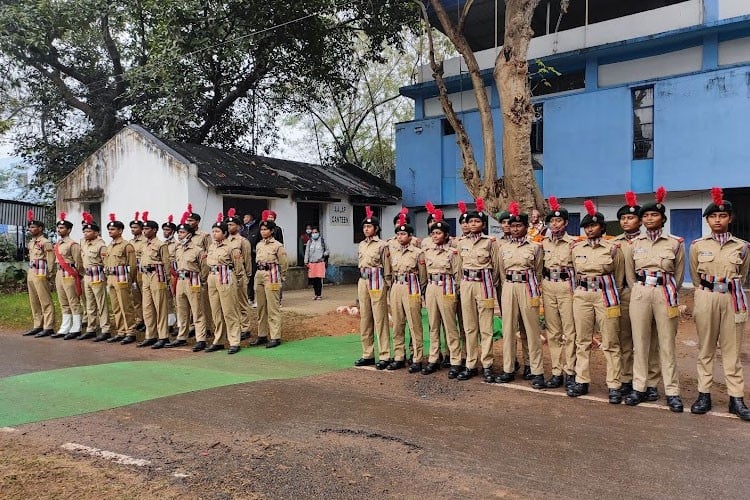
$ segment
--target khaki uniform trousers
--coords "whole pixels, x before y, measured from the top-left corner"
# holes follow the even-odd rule
[[[85,274],[83,284],[86,297],[87,327],[87,333],[95,332],[97,327],[101,328],[101,333],[106,334],[110,333],[110,323],[106,297],[106,288],[107,286],[105,281],[93,282],[89,276]]]
[[[38,276],[33,273],[34,269],[30,269],[27,273],[27,286],[33,320],[34,328],[54,329],[55,313],[48,281],[46,275]]]
[[[231,347],[240,346],[241,336],[238,308],[236,303],[237,297],[236,289],[238,285],[235,273],[230,272],[230,283],[226,284],[220,284],[218,273],[210,273],[207,280],[209,300],[213,312],[214,336],[213,345],[223,344],[224,336],[226,336]],[[196,335],[199,330],[196,324]]]
[[[607,309],[601,291],[588,291],[575,289],[573,299],[573,314],[575,323],[576,339],[576,383],[591,383],[590,358],[594,331],[598,330],[602,336],[601,346],[606,362],[606,384],[609,389],[619,389],[621,385],[621,379],[622,366],[618,332],[619,326],[619,317],[608,317]]]
[[[462,280],[460,284],[460,294],[461,306],[466,334],[466,368],[471,369],[477,368],[477,364],[481,362],[482,368],[491,368],[494,362],[492,349],[493,326],[495,299],[484,299],[481,282]]]
[[[631,288],[624,288],[620,293],[621,309],[619,337],[620,343],[622,367],[621,383],[631,383],[633,378],[633,344],[632,331],[629,312],[630,306]],[[649,353],[647,387],[656,387],[661,379],[661,373],[658,343],[652,341]],[[652,324],[652,331],[655,331],[655,320]]]
[[[258,270],[255,276],[255,293],[257,305],[258,323],[258,337],[269,337],[273,340],[281,339],[281,314],[280,310],[281,292],[282,283],[271,283],[269,279],[269,272],[264,270]]]
[[[542,348],[540,337],[539,306],[531,306],[531,299],[528,295],[526,283],[519,283],[505,282],[502,288],[501,303],[502,319],[503,325],[521,325],[526,334],[529,353],[529,365],[533,375],[544,375]],[[503,336],[503,371],[507,373],[514,373],[517,349],[517,337],[514,333]]]
[[[408,323],[410,331],[411,349],[414,363],[421,363],[424,355],[423,342],[423,329],[421,311],[421,294],[408,294],[408,285],[401,283],[396,283],[391,287],[389,300],[394,324],[393,337],[393,359],[402,362],[405,358],[405,323]],[[404,325],[400,329],[394,325]]]
[[[466,333],[463,322],[463,316],[460,299],[460,284],[457,284],[456,297],[456,309],[457,325],[459,340],[459,347],[460,359],[465,363],[466,355]],[[446,345],[449,346],[448,342],[447,333],[446,334]]]
[[[360,330],[363,358],[368,359],[375,358],[374,351],[375,334],[377,337],[379,356],[379,360],[388,360],[390,356],[390,344],[388,322],[388,307],[386,290],[369,290],[367,280],[360,278],[358,282],[358,296],[361,320],[360,321]]]
[[[630,314],[633,335],[633,354],[634,360],[633,373],[634,377],[633,386],[636,391],[644,392],[648,375],[648,359],[652,343],[658,343],[661,369],[664,385],[664,389],[667,396],[679,396],[679,382],[676,364],[676,357],[675,340],[678,326],[679,314],[669,319],[663,287],[659,286],[654,287],[637,284],[632,291]],[[656,329],[652,329],[652,324],[655,319]],[[656,330],[656,339],[652,334]]]
[[[570,281],[553,281],[546,279],[542,283],[542,291],[548,344],[552,367],[552,375],[559,376],[564,373],[568,375],[575,375],[575,354],[576,350],[575,337],[575,324],[573,316],[573,292]]]
[[[704,393],[710,393],[713,381],[714,365],[717,342],[721,350],[721,355],[728,395],[732,397],[744,397],[744,381],[741,360],[742,340],[745,322],[735,323],[735,313],[731,293],[720,293],[696,289],[695,294],[694,316],[697,329],[699,344],[699,351],[697,363],[698,379],[698,391]]]
[[[131,285],[128,281],[118,282],[116,276],[109,275],[107,279],[108,292],[112,309],[114,330],[118,333],[131,334],[135,334],[135,327],[136,323],[131,296]]]
[[[251,330],[250,305],[248,295],[248,284],[249,278],[245,276],[240,280],[238,280],[238,300],[239,314],[242,332],[250,332]]]
[[[145,338],[150,339],[154,338],[165,339],[169,337],[167,324],[168,320],[168,296],[169,292],[167,283],[159,282],[158,273],[154,272],[152,273],[142,273],[142,280],[143,284],[142,295],[143,302],[142,303],[143,319],[146,326]]]
[[[59,270],[56,272],[55,283],[62,314],[80,315],[82,311],[81,308],[80,298],[77,293],[76,286],[76,282],[74,277],[63,277],[63,270]]]
[[[428,283],[425,296],[429,327],[430,338],[428,362],[433,363],[438,362],[440,351],[440,337],[441,325],[444,329],[446,344],[448,348],[452,366],[460,366],[465,354],[462,350],[456,319],[456,313],[458,304],[456,295],[443,295],[442,287],[432,283]]]
[[[202,291],[201,296],[203,312],[204,321],[206,328],[207,332],[213,332],[215,329],[215,325],[214,325],[212,308],[210,300],[210,296],[207,282],[202,285]]]
[[[193,318],[195,330],[196,341],[206,341],[207,336],[202,304],[203,286],[192,287],[189,279],[178,279],[176,289],[175,303],[178,320],[179,330],[177,340],[187,340],[189,336],[191,312]]]
[[[143,276],[141,272],[137,270],[136,274],[136,278],[137,288],[132,288],[132,301],[134,313],[135,318],[138,323],[144,323],[143,310],[143,299],[142,295],[143,285]]]

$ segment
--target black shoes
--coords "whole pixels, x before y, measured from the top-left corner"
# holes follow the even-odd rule
[[[531,367],[527,365],[528,366],[524,366],[523,373],[523,379],[526,380],[531,380],[535,377],[534,376],[531,371]]]
[[[94,342],[98,342],[107,341],[112,338],[110,334],[108,333],[102,333],[94,339]]]
[[[633,390],[632,382],[623,382],[620,389],[620,392],[623,397],[625,397],[630,394]]]
[[[609,403],[612,404],[619,404],[621,403],[623,399],[621,389],[616,389],[610,388],[608,391]]]
[[[22,334],[22,336],[34,336],[43,331],[43,328],[32,328],[32,329]]]
[[[152,338],[150,339],[146,339],[135,345],[139,348],[151,346],[157,343],[157,339],[156,338]]]
[[[126,338],[126,336],[124,335],[118,335],[108,339],[106,342],[109,343],[113,343],[120,342]]]
[[[381,359],[374,367],[378,370],[384,370],[384,369],[388,368],[392,360],[385,360]]]
[[[153,349],[160,349],[165,347],[170,343],[168,339],[160,339],[150,347]]]
[[[745,404],[743,397],[730,397],[729,407],[728,409],[729,413],[735,414],[741,419],[746,421],[750,421],[750,410]]]
[[[660,396],[657,387],[647,387],[645,392],[646,396],[645,395],[645,400],[650,402],[654,402],[658,400]]]
[[[440,364],[438,363],[428,363],[422,368],[421,373],[424,375],[429,375],[439,370],[440,368]]]
[[[272,339],[267,342],[265,347],[268,348],[273,348],[277,347],[281,345],[281,340],[279,339]]]
[[[545,389],[546,385],[543,374],[539,374],[541,375],[535,375],[533,376],[531,386],[535,389]]]
[[[698,399],[692,404],[691,409],[691,413],[696,414],[704,414],[711,410],[712,406],[710,393],[703,393],[699,392]]]
[[[50,329],[45,329],[40,332],[39,332],[33,336],[36,338],[41,338],[51,336],[55,334],[54,330]]]
[[[193,346],[192,351],[194,352],[198,352],[202,351],[207,348],[206,347],[206,342],[204,341],[199,341]]]
[[[670,411],[680,413],[684,411],[683,403],[680,396],[667,396],[667,406],[669,407]]]
[[[422,368],[422,364],[423,363],[420,362],[416,363],[412,363],[408,369],[408,373],[412,374],[416,373],[421,372]]]
[[[446,354],[443,354],[442,357],[442,367],[444,368],[448,368],[451,366],[450,355]]]
[[[136,324],[134,328],[137,332],[144,332],[146,331],[146,327],[145,323],[141,322],[141,323]]]
[[[576,383],[571,386],[567,388],[566,392],[569,397],[579,397],[588,394],[589,384],[587,383]]]
[[[177,339],[173,341],[168,343],[163,347],[170,348],[172,348],[186,346],[188,341],[180,339]]]
[[[561,375],[553,375],[545,384],[546,388],[558,388],[562,386],[564,382],[563,380],[563,376]]]
[[[242,332],[240,338],[241,342],[242,341],[249,339],[251,335],[250,332]]]
[[[67,333],[55,333],[49,337],[54,339],[59,338],[64,338],[66,334]]]
[[[476,368],[468,369],[470,368],[465,368],[456,376],[457,380],[463,381],[471,379],[473,377],[478,375],[478,369]]]
[[[461,372],[463,368],[462,366],[454,365],[452,365],[450,369],[448,371],[448,378],[451,379],[456,379]]]
[[[405,361],[403,360],[393,360],[386,366],[387,370],[392,371],[404,368],[405,366]]]
[[[495,377],[493,373],[491,366],[490,368],[483,368],[483,378],[486,383],[494,383],[495,379]]]
[[[576,375],[574,374],[565,374],[565,384],[566,390],[569,386],[570,387],[576,383]]]
[[[237,353],[241,350],[240,346],[230,346],[230,347],[227,353],[228,355],[232,355]]]
[[[496,384],[497,383],[507,383],[511,382],[515,380],[515,373],[509,373],[503,372],[498,375],[495,379]]]
[[[225,349],[223,344],[212,344],[212,345],[208,347],[205,351],[206,352],[214,352]]]
[[[86,332],[85,334],[77,338],[79,339],[76,340],[86,340],[96,338],[97,335],[96,332]]]
[[[646,400],[646,392],[643,392],[635,390],[628,395],[624,398],[624,403],[629,406],[635,406]]]
[[[375,365],[375,359],[373,358],[359,358],[354,362],[354,366],[358,367],[367,366],[371,366]]]
[[[63,337],[63,340],[69,340],[76,339],[80,336],[80,332],[73,332],[69,333]]]
[[[248,345],[251,346],[256,346],[265,344],[268,342],[268,338],[264,336],[265,337],[257,337],[249,342]]]
[[[121,345],[125,345],[136,342],[136,335],[132,334],[128,335],[127,334],[121,342]]]

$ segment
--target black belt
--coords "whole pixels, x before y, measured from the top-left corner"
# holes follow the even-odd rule
[[[147,265],[145,266],[141,266],[141,272],[150,273],[154,272],[157,270],[157,266],[151,265]]]
[[[566,271],[557,271],[551,270],[547,268],[543,268],[543,277],[553,281],[566,281],[571,279],[571,274]]]
[[[471,281],[481,281],[484,279],[484,275],[485,269],[475,270],[467,269],[463,269],[463,276],[466,280]]]
[[[526,272],[511,272],[506,274],[506,280],[511,282],[524,283],[528,282],[528,276]]]
[[[601,289],[601,276],[592,276],[590,277],[586,277],[576,280],[576,286],[579,287],[585,288],[589,291],[597,291]]]
[[[266,271],[271,270],[272,267],[276,265],[277,264],[271,263],[258,263],[257,265],[257,269]]]
[[[734,287],[734,282],[710,282],[701,278],[700,282],[701,286],[705,289],[714,292],[722,293],[726,293],[729,291],[733,291]]]
[[[227,265],[210,265],[209,268],[211,272],[217,272],[223,268],[225,268],[231,270],[233,269],[233,265],[229,264]]]
[[[181,270],[177,272],[179,280],[180,279],[187,279],[191,278],[193,273],[198,273],[197,271]]]
[[[663,286],[665,283],[664,279],[662,276],[656,277],[651,276],[647,276],[643,274],[637,274],[635,279],[639,282],[646,284],[647,278],[656,278],[656,282],[648,283],[650,285]]]

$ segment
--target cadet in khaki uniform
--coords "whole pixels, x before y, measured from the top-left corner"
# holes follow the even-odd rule
[[[177,229],[178,240],[176,248],[176,258],[178,279],[176,287],[175,302],[178,318],[179,331],[177,338],[165,347],[178,347],[186,345],[189,335],[191,314],[194,320],[196,343],[193,347],[193,352],[198,352],[206,349],[206,337],[207,337],[202,304],[202,281],[206,280],[207,276],[204,271],[208,269],[202,265],[206,253],[198,243],[193,240],[194,229],[192,225],[186,223],[187,211]]]
[[[675,340],[679,321],[678,292],[683,282],[685,270],[685,252],[683,239],[663,233],[663,224],[667,219],[663,202],[667,191],[661,186],[656,193],[656,202],[641,207],[640,214],[647,233],[638,237],[631,243],[632,257],[626,261],[627,284],[632,288],[630,314],[633,336],[634,368],[633,392],[625,398],[625,403],[633,407],[646,399],[646,382],[648,375],[648,360],[651,342],[658,342],[659,346],[661,367],[668,407],[672,412],[683,412],[683,404],[679,395],[679,381],[676,360]],[[655,319],[656,325],[656,338],[652,327]]]
[[[145,339],[136,346],[145,347],[149,346],[153,349],[159,349],[165,347],[169,343],[168,322],[168,301],[170,273],[171,264],[167,245],[157,237],[159,225],[156,221],[148,220],[148,212],[143,212],[145,244],[141,256],[140,266],[142,277],[143,314],[146,327]]]
[[[174,223],[173,215],[169,215],[167,221],[161,225],[164,238],[164,242],[167,246],[170,259],[170,268],[168,272],[171,277],[170,281],[172,286],[168,295],[168,317],[167,324],[170,335],[174,335],[177,321],[176,310],[174,300],[174,296],[176,292],[177,278],[176,255],[176,233],[177,227]]]
[[[82,292],[82,282],[79,272],[82,268],[81,253],[81,246],[69,237],[73,224],[66,219],[66,214],[62,212],[56,224],[59,238],[54,247],[54,252],[57,265],[57,269],[55,282],[62,313],[62,324],[52,338],[61,338],[72,332],[79,336],[81,331],[81,309],[80,296]]]
[[[569,216],[568,211],[560,206],[556,197],[550,196],[548,201],[551,209],[545,220],[549,234],[542,241],[544,267],[543,272],[542,291],[548,344],[552,367],[552,377],[546,383],[546,388],[559,388],[565,383],[567,388],[575,383],[575,324],[573,316],[573,281],[574,275],[572,256],[572,248],[576,240],[566,232]]]
[[[200,226],[201,216],[197,213],[193,212],[192,204],[188,204],[187,209],[189,215],[186,222],[194,227],[195,233],[192,238],[194,242],[201,246],[204,251],[207,251],[213,241],[211,233],[207,233],[200,230]],[[213,314],[211,310],[210,300],[206,281],[203,285],[202,295],[204,314],[204,320],[208,334],[214,331],[213,318]]]
[[[394,360],[388,365],[387,370],[395,370],[405,367],[405,322],[409,323],[413,361],[409,369],[409,373],[416,373],[422,371],[423,347],[423,334],[421,310],[421,291],[426,284],[427,277],[424,258],[422,250],[412,244],[413,227],[406,222],[404,213],[395,229],[397,246],[391,245],[390,253],[392,277],[392,284],[389,294],[390,311],[394,322],[393,338],[394,354]]]
[[[238,281],[233,267],[242,260],[238,249],[232,247],[226,239],[228,235],[228,229],[221,212],[212,227],[213,243],[209,246],[206,256],[205,263],[208,268],[208,291],[215,328],[213,344],[207,348],[205,352],[212,352],[224,349],[223,338],[227,336],[230,346],[228,354],[234,354],[240,351],[241,328],[237,303],[237,293]]]
[[[387,242],[378,238],[381,229],[379,219],[375,217],[370,207],[366,205],[365,210],[366,215],[361,224],[365,238],[359,243],[358,252],[358,265],[360,272],[360,278],[358,282],[358,295],[360,311],[360,331],[363,356],[354,362],[355,366],[375,365],[377,369],[381,370],[386,368],[390,362],[390,343],[389,339],[387,295],[391,276],[391,268],[389,247]],[[378,343],[379,361],[375,364],[374,345],[376,334]]]
[[[107,247],[106,256],[104,263],[107,276],[107,288],[112,309],[114,328],[117,334],[106,341],[109,343],[120,342],[123,346],[136,341],[135,316],[132,300],[131,291],[135,284],[137,268],[135,250],[131,243],[123,239],[124,224],[117,220],[114,213],[110,213],[107,228],[111,241]]]
[[[22,335],[26,336],[45,337],[54,335],[54,307],[52,302],[49,281],[55,261],[53,245],[43,234],[44,223],[39,220],[34,219],[33,211],[29,210],[27,214],[28,228],[31,238],[27,246],[29,257],[29,269],[27,273],[27,285],[33,320],[33,328]]]
[[[727,389],[730,399],[728,411],[746,421],[750,421],[750,410],[744,402],[744,382],[741,356],[743,333],[747,318],[748,302],[743,286],[750,270],[750,244],[729,234],[729,226],[733,218],[732,202],[724,199],[722,188],[712,188],[712,203],[708,205],[703,214],[710,229],[710,234],[693,242],[690,249],[690,271],[695,290],[694,316],[699,342],[699,350],[697,367],[699,396],[690,409],[692,413],[703,414],[711,410],[711,392],[717,343],[721,349],[721,357],[724,370]]]
[[[620,377],[622,369],[618,330],[619,326],[620,306],[618,284],[623,283],[625,270],[623,255],[618,245],[603,238],[606,228],[604,216],[597,211],[592,201],[587,200],[583,203],[588,213],[581,222],[587,238],[573,246],[572,253],[576,287],[574,291],[573,307],[576,335],[576,382],[567,388],[567,396],[578,397],[588,393],[590,378],[590,357],[594,331],[598,330],[602,336],[601,348],[606,360],[606,381],[610,403],[617,404],[622,402]]]
[[[241,336],[243,340],[249,338],[251,328],[250,305],[247,293],[249,277],[252,270],[252,257],[251,246],[248,240],[240,234],[242,223],[234,208],[229,208],[226,220],[229,233],[227,240],[229,244],[240,252],[241,258],[236,262],[234,270],[238,281],[238,301],[241,329]]]
[[[620,343],[622,364],[621,387],[621,393],[624,397],[630,394],[633,389],[632,381],[633,377],[633,346],[632,331],[629,312],[631,289],[626,282],[619,287],[621,307],[620,326]],[[617,212],[618,221],[624,232],[611,240],[620,246],[625,261],[632,258],[631,243],[635,238],[641,235],[640,207],[637,203],[637,198],[634,192],[628,191],[625,195],[626,203]],[[646,401],[656,401],[659,397],[657,386],[661,377],[658,343],[652,341],[649,356],[649,367],[646,391]],[[652,326],[652,330],[656,329],[655,322]]]
[[[143,221],[139,220],[140,212],[135,212],[134,219],[130,221],[129,226],[133,238],[129,241],[133,246],[136,252],[136,285],[132,287],[132,300],[136,322],[136,330],[141,331],[145,331],[145,326],[142,305],[142,290],[141,257],[146,240],[142,233],[144,225]]]
[[[469,235],[461,237],[457,243],[462,266],[461,294],[461,305],[467,340],[467,356],[465,369],[456,376],[457,380],[467,380],[478,374],[477,364],[481,363],[483,370],[483,377],[486,382],[494,381],[492,366],[494,361],[492,352],[493,318],[500,263],[496,241],[483,233],[485,215],[484,210],[484,202],[481,198],[476,200],[476,210],[468,212],[466,216],[470,231]]]
[[[268,349],[281,345],[281,319],[280,305],[282,284],[285,280],[288,267],[287,255],[282,243],[274,239],[275,222],[271,220],[265,220],[265,212],[259,227],[261,239],[256,246],[256,253],[257,271],[254,284],[258,315],[258,336],[250,345],[258,345],[265,344]],[[240,255],[239,260],[243,260]]]
[[[531,373],[531,386],[536,389],[545,389],[542,347],[540,337],[539,308],[541,303],[539,282],[543,269],[542,248],[528,237],[529,220],[528,214],[520,213],[520,208],[517,203],[513,202],[509,205],[511,237],[500,249],[498,274],[502,283],[501,298],[501,306],[503,325],[522,324],[527,334]],[[507,383],[515,379],[517,343],[515,335],[510,332],[503,339],[503,352],[504,370],[494,379],[499,383]]]
[[[110,322],[107,301],[106,279],[104,263],[107,253],[107,245],[100,236],[100,227],[93,219],[92,215],[84,212],[83,216],[85,221],[83,228],[84,240],[81,246],[84,277],[84,290],[86,295],[87,321],[87,332],[77,340],[84,340],[94,338],[98,342],[110,338]],[[97,326],[101,330],[98,336],[96,334]]]

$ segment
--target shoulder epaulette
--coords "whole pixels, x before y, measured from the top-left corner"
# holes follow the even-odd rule
[[[669,233],[669,237],[673,238],[679,241],[680,242],[684,242],[684,238],[682,237],[670,234]]]

